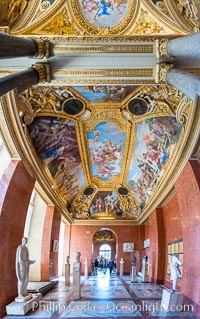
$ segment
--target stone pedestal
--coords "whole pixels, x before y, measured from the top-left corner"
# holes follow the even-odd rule
[[[87,279],[88,275],[88,262],[87,258],[85,258],[84,267],[84,275]]]
[[[70,264],[65,264],[65,285],[70,285]]]
[[[74,293],[74,297],[75,299],[79,299],[80,297],[80,262],[74,262],[73,265],[73,283]]]
[[[171,291],[164,289],[163,292],[162,297],[161,306],[166,312],[170,312],[181,311],[182,307],[181,307],[183,303],[183,294],[179,292],[172,293]]]
[[[131,282],[136,282],[137,280],[137,267],[136,266],[132,266],[131,277]]]
[[[143,282],[148,282],[148,264],[145,264],[144,268],[143,269]]]
[[[120,276],[123,276],[123,272],[124,266],[123,264],[120,264]]]
[[[39,305],[39,303],[42,298],[42,294],[40,293],[36,294],[32,294],[32,298],[27,301],[23,302],[15,302],[15,301],[6,306],[7,315],[25,315],[28,311],[32,310],[33,312]]]

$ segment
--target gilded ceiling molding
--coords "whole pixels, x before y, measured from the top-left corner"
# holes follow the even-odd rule
[[[52,85],[64,85],[68,86],[73,85],[71,86],[80,85],[85,85],[86,82],[87,84],[88,85],[147,85],[156,84],[155,80],[153,79],[119,79],[121,78],[115,79],[96,79],[98,80],[94,79],[70,79],[71,78],[62,80],[56,79],[52,79],[51,82]]]
[[[107,68],[109,69],[71,69],[53,70],[53,73],[55,77],[68,77],[73,80],[73,77],[84,78],[90,77],[99,78],[103,77],[107,78],[114,77],[112,78],[118,77],[116,78],[123,77],[136,77],[138,78],[153,77],[153,70],[152,68],[144,69],[111,69]]]
[[[66,1],[62,0],[58,1],[52,6],[51,5],[50,9],[42,13],[38,14],[40,6],[41,0],[39,0],[39,4],[35,6],[34,13],[33,15],[32,13],[32,18],[21,26],[16,29],[12,30],[14,34],[29,35],[33,34],[34,36],[38,35],[42,36],[43,35],[47,36],[49,32],[42,30],[55,19],[55,26],[59,27],[59,19],[61,20],[60,23],[64,23],[62,19],[62,13],[65,9],[66,13],[70,21],[71,17],[68,15],[68,11]],[[30,0],[33,1],[34,3],[34,0]],[[56,21],[57,18],[57,23]],[[64,14],[65,15],[65,11]]]
[[[167,4],[168,9],[171,13],[171,15],[173,18],[184,31],[188,34],[195,32],[197,32],[199,29],[198,23],[196,17],[195,18],[196,12],[196,6],[193,0],[189,1],[185,0],[179,0],[173,1],[175,0],[168,0],[170,1],[166,1],[166,6]]]
[[[105,36],[101,35],[95,36],[91,35],[91,36],[84,35],[80,35],[68,36],[64,35],[62,36],[58,35],[56,36],[51,36],[50,35],[49,40],[54,43],[58,42],[73,43],[77,42],[86,43],[90,42],[95,43],[107,43],[105,44],[113,43],[118,43],[116,44],[125,43],[129,43],[132,45],[135,43],[141,42],[146,44],[148,41],[148,44],[153,44],[156,39],[157,39],[161,36],[157,35],[147,35],[143,36],[133,35],[123,35],[125,36],[119,35],[113,35]],[[162,34],[162,38],[166,37],[169,38],[173,38],[176,36],[174,35],[163,35]],[[44,37],[48,38],[48,34]]]
[[[113,45],[108,44],[104,45],[78,45],[54,44],[53,49],[54,54],[61,54],[59,53],[66,54],[72,53],[87,54],[91,54],[104,53],[108,54],[117,53],[141,53],[139,54],[153,53],[154,49],[153,44],[129,45],[117,45],[119,44]]]
[[[178,35],[185,35],[185,28],[184,28],[180,25],[179,24],[174,17],[173,11],[170,11],[169,4],[170,1],[176,1],[174,0],[160,1],[155,4],[153,4],[151,0],[143,0],[143,2],[148,12],[152,13],[160,22],[164,28],[171,30],[171,32],[169,30],[168,34],[171,33],[175,34]],[[161,8],[164,10],[159,10],[159,8]]]
[[[156,65],[156,73],[155,82],[159,84],[166,84],[166,76],[167,72],[169,69],[174,67],[174,65],[170,63],[161,63]]]
[[[187,122],[189,115],[190,103],[189,105],[190,99],[186,96],[184,96],[181,102],[178,106],[176,112],[176,118],[177,122],[183,126],[185,129],[185,126]]]
[[[113,219],[109,220],[109,219],[104,220],[96,219],[85,219],[83,220],[79,219],[75,219],[72,221],[72,225],[76,225],[95,226],[102,226],[102,222],[105,226],[105,222],[107,226],[114,226],[114,225],[118,226],[123,225],[123,226],[138,225],[138,221],[135,219],[130,220],[132,219],[127,220],[123,219]]]
[[[18,32],[29,24],[31,23],[31,22],[34,18],[37,12],[40,5],[41,0],[21,0],[17,1],[14,1],[14,5],[13,5],[15,12],[17,12],[16,20],[10,25],[11,29],[11,34],[15,34],[18,33]]]
[[[189,158],[194,146],[198,140],[200,123],[200,99],[198,96],[195,102],[193,102],[190,100],[186,101],[183,111],[186,112],[187,117],[184,123],[184,129],[183,129],[177,146],[176,151],[168,167],[166,172],[165,177],[159,184],[156,190],[153,194],[151,199],[147,202],[146,206],[141,214],[138,219],[138,221],[140,224],[144,222],[154,209],[160,204],[163,199],[173,186],[179,175]],[[177,109],[178,111],[180,106],[179,105]],[[181,100],[180,105],[183,104]],[[174,172],[171,175],[170,172]]]
[[[0,129],[2,137],[11,156],[11,158],[15,158],[18,159],[20,158],[14,143],[10,134],[10,132],[7,125],[6,120],[4,116],[4,108],[7,108],[10,102],[10,96],[7,94],[0,99]],[[2,106],[3,104],[3,108]]]

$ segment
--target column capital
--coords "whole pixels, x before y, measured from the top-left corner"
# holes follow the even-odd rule
[[[168,70],[174,67],[174,65],[170,63],[161,63],[156,65],[156,69],[155,82],[159,84],[166,84],[167,82],[166,77]]]
[[[50,43],[48,39],[34,38],[30,38],[33,39],[35,41],[37,45],[38,51],[35,56],[35,58],[39,59],[48,58],[50,57]]]
[[[39,76],[39,83],[44,82],[49,82],[51,81],[50,68],[50,64],[46,63],[35,63],[37,64],[33,64],[31,67],[37,71]]]
[[[170,57],[169,53],[168,55],[167,46],[169,41],[170,40],[162,38],[164,39],[159,39],[155,40],[156,48],[156,56],[159,60],[159,58],[164,59],[169,59]]]

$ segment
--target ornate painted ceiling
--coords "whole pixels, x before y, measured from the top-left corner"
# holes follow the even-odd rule
[[[0,1],[0,24],[3,30],[18,35],[48,38],[53,44],[53,55],[49,60],[53,67],[51,82],[40,84],[21,93],[11,93],[2,99],[4,116],[18,152],[29,170],[36,178],[41,187],[69,222],[80,223],[97,223],[103,221],[121,224],[125,222],[141,223],[155,207],[159,205],[172,186],[192,150],[197,138],[198,126],[197,113],[199,109],[198,101],[192,101],[175,88],[156,82],[156,68],[152,67],[156,54],[155,40],[164,37],[173,37],[191,33],[199,29],[198,14],[194,1],[187,2],[178,0],[141,0],[48,0],[17,0],[13,1]],[[2,75],[20,69],[20,63],[16,64],[12,61],[0,71]]]

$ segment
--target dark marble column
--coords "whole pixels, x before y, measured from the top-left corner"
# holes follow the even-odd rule
[[[37,70],[31,67],[24,71],[9,75],[3,78],[0,78],[0,97],[4,95],[10,91],[14,89],[17,89],[18,93],[19,93],[25,90],[33,85],[37,84],[39,81],[39,75]]]
[[[21,72],[20,72],[6,76],[7,77],[0,78],[0,97],[4,95],[10,91],[14,89],[16,89],[18,93],[20,93],[30,87],[37,84],[39,82],[50,82],[50,65],[46,63],[42,63],[38,64],[34,64],[29,68]]]
[[[28,38],[24,38],[15,36],[0,32],[0,57],[8,58],[11,57],[29,56],[33,56],[37,54],[38,50],[38,46],[36,41],[34,39]]]

